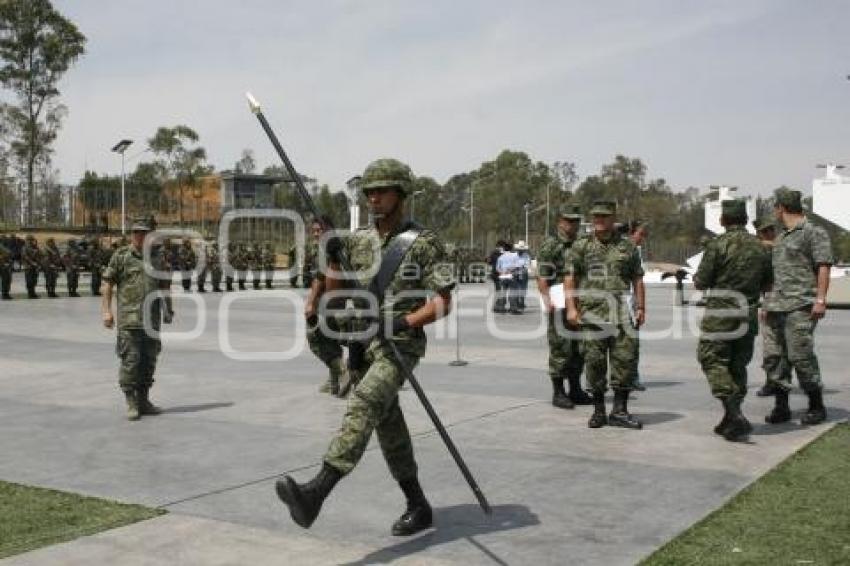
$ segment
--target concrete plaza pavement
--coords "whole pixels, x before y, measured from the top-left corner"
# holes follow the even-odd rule
[[[400,395],[414,439],[422,483],[435,509],[436,529],[405,540],[390,536],[389,527],[405,505],[373,441],[361,464],[331,495],[312,529],[305,531],[294,525],[273,492],[274,479],[286,472],[305,480],[313,475],[344,410],[345,402],[316,393],[325,371],[306,348],[286,361],[233,359],[261,352],[278,353],[297,348],[297,319],[304,290],[252,291],[228,294],[185,295],[175,282],[176,333],[191,333],[203,311],[203,322],[195,338],[167,337],[152,396],[166,414],[132,423],[123,419],[123,399],[117,387],[114,333],[101,327],[98,298],[15,300],[0,305],[0,479],[164,508],[168,515],[6,559],[11,565],[103,563],[138,564],[634,564],[828,428],[763,424],[772,400],[749,396],[744,409],[756,427],[748,443],[727,443],[710,432],[721,414],[695,359],[696,339],[686,327],[696,309],[672,307],[672,286],[649,288],[649,324],[642,334],[641,374],[648,391],[634,394],[631,409],[645,422],[645,430],[587,429],[588,406],[569,411],[552,408],[546,366],[545,328],[536,303],[523,316],[497,315],[498,340],[487,327],[483,297],[463,297],[460,312],[461,355],[470,365],[452,368],[456,344],[449,327],[432,329],[429,352],[415,371],[493,506],[495,514],[485,518],[411,390]],[[832,423],[847,418],[850,384],[841,353],[850,329],[850,311],[831,311],[816,333]],[[750,369],[752,390],[762,384],[759,348]],[[795,414],[805,407],[804,395],[791,396]],[[463,293],[482,294],[486,285],[463,285]],[[220,345],[228,343],[234,353],[225,356]]]

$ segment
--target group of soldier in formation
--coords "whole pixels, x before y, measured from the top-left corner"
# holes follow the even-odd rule
[[[329,223],[321,218],[312,221],[310,257],[316,258],[318,240],[324,242],[329,268],[312,268],[304,314],[311,350],[328,366],[329,377],[321,391],[347,398],[347,409],[314,478],[302,483],[287,475],[276,481],[276,493],[298,525],[310,528],[331,491],[359,463],[374,431],[385,461],[404,495],[407,507],[391,528],[393,535],[410,535],[432,526],[432,510],[420,484],[412,442],[398,396],[408,372],[413,370],[426,352],[425,326],[449,314],[457,278],[439,235],[405,219],[403,209],[414,182],[410,167],[394,159],[380,159],[368,165],[360,182],[375,223],[343,238],[320,239]],[[693,283],[707,294],[697,358],[724,413],[714,432],[731,441],[744,439],[752,428],[740,409],[747,390],[746,366],[751,360],[760,317],[763,322],[764,365],[775,406],[765,421],[777,424],[791,419],[788,400],[793,368],[810,402],[801,422],[814,425],[827,418],[812,332],[824,313],[832,255],[828,235],[803,216],[800,192],[786,191],[776,200],[775,217],[781,232],[775,243],[764,243],[746,231],[747,216],[743,200],[723,201],[721,221],[726,231],[709,242]],[[588,427],[615,426],[639,430],[643,424],[628,411],[629,394],[638,387],[639,328],[646,322],[646,304],[639,245],[648,227],[633,223],[626,234],[616,227],[617,203],[599,200],[590,208],[591,230],[587,236],[578,235],[584,212],[574,204],[559,209],[556,235],[545,240],[538,254],[538,288],[548,315],[549,371],[553,389],[552,405],[564,409],[593,405]],[[161,344],[156,330],[173,318],[168,278],[160,274],[170,260],[161,246],[152,246],[148,260],[144,258],[145,241],[156,226],[150,217],[132,222],[130,244],[113,252],[103,268],[102,320],[107,329],[117,326],[120,389],[125,393],[129,420],[161,412],[148,397]],[[234,243],[224,253],[243,289],[246,271],[263,272],[271,263],[264,247],[251,255]],[[338,319],[341,303],[360,300],[344,293],[352,289],[368,289],[378,304],[370,318]],[[215,290],[220,290],[221,272],[217,245],[208,246],[206,262]],[[191,247],[183,242],[184,264],[188,270],[193,262]],[[508,256],[497,273],[511,273],[515,259]],[[348,331],[350,338],[329,338],[327,330]],[[613,389],[613,408],[606,412],[606,391]],[[153,262],[159,271],[145,270],[145,261]],[[157,300],[143,299],[156,292]],[[232,289],[232,272],[226,286]]]

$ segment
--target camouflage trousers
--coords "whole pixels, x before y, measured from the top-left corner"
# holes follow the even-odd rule
[[[150,388],[154,381],[153,377],[156,365],[157,357],[161,350],[161,340],[149,337],[144,329],[118,329],[116,353],[120,359],[119,380],[119,386],[124,391],[133,391],[143,388]]]
[[[584,363],[580,339],[576,337],[569,337],[564,334],[568,331],[563,322],[564,311],[559,309],[549,315],[547,334],[549,349],[549,375],[552,380],[564,380],[573,375],[581,375]]]
[[[791,389],[791,367],[795,370],[802,390],[809,392],[822,389],[822,384],[818,360],[814,351],[814,332],[817,321],[810,319],[810,309],[805,309],[788,312],[767,312],[764,328],[764,368],[767,374],[768,382],[787,391]]]
[[[332,441],[324,458],[325,463],[346,474],[354,469],[367,447],[373,431],[375,431],[385,460],[395,480],[400,481],[416,477],[417,471],[410,434],[399,404],[398,393],[404,381],[404,376],[388,351],[372,349],[367,355],[367,371],[350,396],[346,412],[340,429]],[[416,356],[404,355],[404,360],[408,368],[413,369],[420,359]]]
[[[311,352],[327,366],[331,368],[331,363],[338,359],[342,358],[343,354],[342,347],[339,340],[327,336],[322,332],[317,316],[314,320],[308,320],[306,336]],[[327,319],[327,325],[330,329],[338,332],[340,328],[333,317]]]
[[[612,330],[601,338],[591,336],[602,331],[597,327],[590,327],[585,330],[585,336],[581,346],[584,359],[586,378],[592,392],[606,392],[608,384],[608,370],[610,361],[610,385],[613,390],[632,390],[638,355],[638,339],[633,330],[628,331],[621,325],[613,325]]]
[[[735,339],[725,340],[709,340],[705,338],[700,338],[697,349],[697,358],[708,381],[713,396],[719,399],[731,397],[744,398],[747,392],[747,366],[752,359],[757,326],[753,324],[744,336]]]
[[[39,271],[36,269],[28,268],[24,270],[25,280],[25,284],[28,291],[34,291],[38,281],[38,277]]]

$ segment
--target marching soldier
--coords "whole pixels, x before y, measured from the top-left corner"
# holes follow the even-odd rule
[[[65,268],[67,285],[69,297],[79,297],[77,291],[79,279],[80,261],[80,252],[75,239],[70,239],[63,257],[63,261]]]
[[[146,267],[151,267],[160,272],[167,271],[161,246],[152,246],[150,253],[150,266],[145,266],[144,241],[155,228],[154,219],[140,218],[132,223],[132,245],[122,248],[113,255],[103,276],[104,280],[102,306],[103,325],[111,329],[115,324],[112,308],[113,290],[116,290],[118,325],[116,350],[121,361],[119,375],[119,385],[126,398],[128,420],[136,421],[143,415],[157,415],[162,411],[150,401],[149,392],[154,382],[154,374],[157,358],[161,350],[159,335],[160,323],[171,323],[173,312],[169,293],[170,277],[166,279],[155,278]],[[145,299],[153,293],[163,294],[154,300]]]
[[[45,277],[45,286],[48,298],[57,298],[56,287],[59,271],[64,271],[65,267],[64,260],[60,251],[57,247],[53,237],[46,239],[43,262],[43,270]]]
[[[273,284],[274,274],[276,259],[274,250],[271,242],[266,242],[262,252],[262,264],[265,276],[265,285],[267,289],[273,289]]]
[[[818,360],[814,350],[814,331],[818,322],[826,314],[826,297],[830,280],[830,269],[834,261],[830,239],[825,230],[811,223],[804,215],[799,191],[783,190],[777,196],[774,210],[778,224],[784,229],[773,248],[772,256],[774,287],[765,300],[764,363],[769,382],[775,387],[775,407],[766,418],[766,423],[775,424],[790,421],[791,415],[788,400],[791,387],[791,371],[783,372],[783,364],[793,367],[802,388],[809,398],[808,409],[800,424],[813,425],[823,422],[827,415],[823,400],[821,375]]]
[[[537,283],[549,320],[547,334],[549,349],[549,374],[553,388],[552,405],[559,408],[572,409],[576,404],[589,405],[593,401],[581,386],[581,375],[584,363],[581,348],[581,341],[574,337],[568,337],[564,323],[564,305],[552,305],[550,297],[550,287],[563,280],[566,273],[566,263],[568,251],[575,243],[582,220],[581,207],[574,205],[565,205],[560,208],[556,235],[545,240],[540,249],[538,256],[538,274]],[[565,389],[564,384],[565,378],[569,385],[569,394]]]
[[[288,263],[288,267],[290,274],[290,278],[289,280],[291,288],[296,288],[297,284],[298,272],[297,259],[297,247],[294,245],[290,247],[287,253]]]
[[[35,292],[38,281],[38,272],[43,269],[44,259],[42,252],[38,247],[38,244],[33,235],[26,235],[25,244],[22,252],[21,261],[25,276],[25,283],[29,299],[38,299],[39,295]]]
[[[13,267],[13,258],[9,243],[11,241],[4,235],[0,241],[0,295],[3,300],[12,300],[11,290]]]
[[[616,203],[612,201],[596,201],[590,211],[593,221],[593,232],[589,237],[578,240],[572,247],[568,256],[565,283],[568,324],[573,327],[583,326],[585,333],[583,344],[586,376],[593,395],[594,412],[588,423],[589,428],[599,428],[607,424],[632,429],[642,429],[642,424],[627,411],[628,397],[633,388],[634,366],[637,362],[637,337],[634,331],[645,323],[645,291],[640,256],[633,242],[615,231]],[[606,416],[605,397],[609,360],[611,368],[610,382],[614,393],[614,404],[611,414]],[[634,318],[625,297],[631,290],[635,296]]]
[[[375,220],[374,227],[357,232],[343,244],[349,253],[354,271],[362,278],[382,256],[374,252],[373,245],[378,243],[384,252],[388,249],[401,250],[403,264],[388,276],[387,299],[381,301],[379,309],[384,335],[396,344],[408,368],[413,368],[426,351],[424,326],[446,315],[449,309],[454,281],[450,271],[443,273],[437,266],[446,259],[443,245],[436,235],[403,220],[404,199],[412,188],[413,176],[409,168],[396,160],[384,159],[369,164],[362,178],[362,189],[366,195]],[[324,501],[339,480],[354,469],[365,451],[373,432],[377,433],[383,455],[394,478],[399,484],[407,500],[407,509],[392,527],[392,534],[399,536],[411,535],[432,526],[432,511],[420,485],[410,435],[399,403],[398,392],[404,382],[404,375],[386,345],[376,337],[368,343],[366,354],[367,371],[353,391],[340,430],[331,442],[318,475],[305,484],[298,484],[288,475],[276,483],[277,494],[289,508],[292,519],[303,528],[309,528],[318,515]],[[337,289],[341,282],[319,273],[322,289]],[[426,295],[395,297],[401,291],[420,291]]]
[[[697,356],[711,388],[712,395],[723,403],[724,416],[713,431],[730,441],[736,441],[746,437],[753,429],[741,411],[741,405],[747,391],[747,365],[752,360],[754,340],[758,332],[757,310],[761,294],[770,288],[772,276],[769,256],[757,239],[746,231],[747,214],[745,201],[741,199],[723,201],[720,221],[726,231],[708,244],[694,279],[695,287],[700,290],[713,290],[706,299],[706,312],[701,324],[701,334],[697,351]],[[719,309],[728,312],[743,308],[743,313],[722,316],[711,312]],[[741,305],[738,297],[727,295],[729,291],[739,293],[746,298],[746,304]]]

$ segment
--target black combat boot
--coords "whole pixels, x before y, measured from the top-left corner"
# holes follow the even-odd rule
[[[272,281],[271,279],[267,279],[265,282],[266,289],[271,289],[273,288]]]
[[[206,293],[206,290],[204,285],[198,285],[198,292],[201,293]]]
[[[611,412],[608,417],[608,425],[638,430],[642,428],[642,423],[628,412],[627,404],[630,391],[621,389],[614,392],[614,405]]]
[[[240,291],[242,291],[246,290],[246,281],[244,280],[239,280],[238,283],[238,287]]]
[[[553,390],[552,405],[558,408],[567,409],[572,409],[576,406],[565,391],[564,384],[562,379],[556,378],[552,380]]]
[[[774,395],[775,401],[775,405],[770,414],[765,417],[765,421],[769,424],[778,424],[790,421],[791,419],[791,412],[789,406],[789,392],[778,387]]]
[[[35,291],[34,289],[28,289],[28,298],[31,299],[39,299],[40,297]]]
[[[433,526],[432,508],[425,497],[417,477],[412,477],[414,478],[398,482],[405,495],[407,503],[405,512],[392,524],[392,534],[395,536],[409,536]]]
[[[592,399],[593,399],[594,411],[588,422],[588,428],[599,428],[608,424],[605,405],[604,392],[594,392]]]
[[[11,300],[13,299],[11,295],[8,293],[3,293],[2,296],[2,300]]]
[[[138,390],[138,408],[141,415],[158,415],[162,412],[161,408],[152,403],[149,398],[149,393],[150,387],[143,387]]]
[[[581,386],[581,376],[580,371],[576,372],[572,372],[568,374],[569,391],[568,396],[575,405],[589,405],[593,404],[593,399]]]
[[[816,425],[825,421],[827,417],[826,409],[823,403],[823,396],[821,388],[807,392],[809,399],[809,407],[806,413],[801,419],[801,424],[806,425]]]
[[[304,528],[309,528],[317,517],[324,501],[338,481],[342,478],[343,474],[336,469],[324,462],[321,469],[314,478],[305,484],[297,484],[292,477],[288,475],[277,481],[275,486],[277,495],[289,508],[291,517],[298,525]]]
[[[258,280],[254,280],[253,279],[252,284],[254,290],[259,290],[260,288],[260,281]]]
[[[718,435],[723,436],[725,429],[729,422],[729,413],[725,399],[719,399],[722,404],[724,412],[723,416],[720,422],[713,429],[714,433]]]
[[[752,430],[752,426],[742,413],[740,408],[741,400],[734,396],[730,396],[723,399],[724,408],[727,416],[726,418],[727,422],[721,431],[722,436],[728,441],[733,442],[739,441],[745,439]]]

